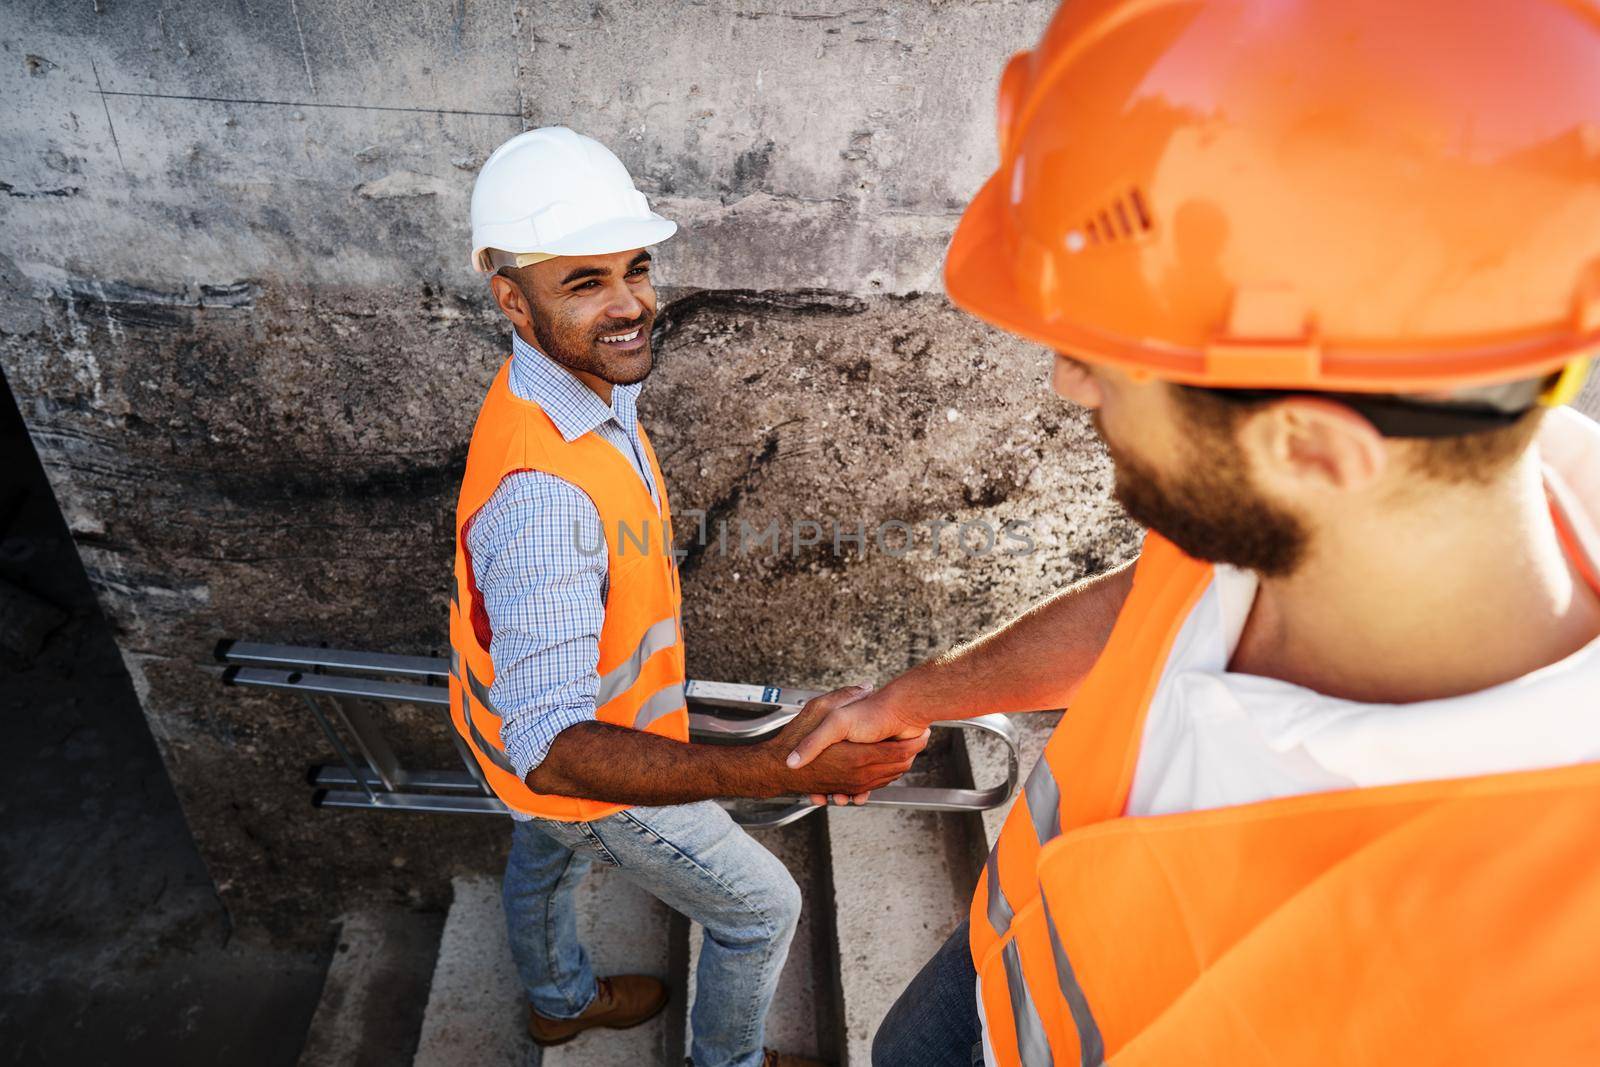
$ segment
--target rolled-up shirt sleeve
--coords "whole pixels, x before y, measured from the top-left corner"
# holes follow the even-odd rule
[[[521,779],[543,762],[557,734],[571,726],[595,720],[599,639],[604,617],[607,560],[598,512],[586,494],[569,482],[544,472],[520,471],[506,477],[466,531],[473,572],[492,630],[490,653],[496,674],[489,695],[502,716],[501,737],[508,759]]]

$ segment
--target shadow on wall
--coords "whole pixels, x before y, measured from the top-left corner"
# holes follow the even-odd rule
[[[7,917],[7,947],[0,966],[0,1041],[9,1064],[290,1064],[295,1061],[322,983],[325,953],[277,947],[257,934],[232,929],[198,855],[105,618],[101,613],[7,386],[0,397],[0,673],[5,679],[0,706],[8,730],[0,754],[0,905]]]

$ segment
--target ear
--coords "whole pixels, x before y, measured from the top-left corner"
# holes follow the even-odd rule
[[[1102,386],[1085,364],[1058,351],[1054,356],[1051,380],[1051,387],[1062,398],[1089,409],[1099,408],[1103,400]]]
[[[1385,439],[1367,419],[1341,403],[1314,397],[1290,397],[1266,406],[1243,419],[1238,428],[1238,439],[1258,478],[1276,490],[1291,495],[1311,490],[1358,492],[1375,484],[1385,471],[1389,456]]]
[[[496,274],[490,278],[491,291],[497,304],[505,316],[520,330],[527,330],[531,328],[532,318],[532,309],[522,289],[510,279],[502,274]]]

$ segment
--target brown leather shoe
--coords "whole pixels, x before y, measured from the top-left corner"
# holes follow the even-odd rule
[[[659,979],[641,975],[625,975],[597,979],[598,991],[590,1005],[580,1016],[570,1019],[544,1017],[529,1006],[528,1031],[536,1045],[547,1047],[564,1044],[586,1030],[599,1027],[615,1029],[627,1029],[644,1023],[659,1013],[668,1003],[668,989]]]
[[[767,1047],[764,1051],[762,1067],[833,1067],[833,1065],[822,1061],[795,1055],[785,1054]]]

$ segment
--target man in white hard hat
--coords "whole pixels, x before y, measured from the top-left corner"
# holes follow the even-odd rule
[[[593,1027],[625,1028],[643,1023],[665,1007],[668,991],[658,979],[637,974],[596,978],[576,932],[573,891],[594,861],[612,867],[706,930],[697,971],[691,1061],[695,1067],[806,1067],[814,1062],[763,1048],[763,1025],[802,905],[799,890],[781,862],[742,831],[712,798],[864,793],[901,775],[927,737],[871,745],[837,744],[800,772],[787,768],[783,757],[828,708],[860,693],[840,689],[768,743],[736,748],[689,744],[678,575],[665,484],[636,410],[639,387],[653,367],[650,331],[656,311],[649,248],[673,235],[676,225],[652,212],[620,161],[601,144],[561,126],[523,132],[495,150],[478,175],[472,199],[473,267],[490,275],[494,299],[513,327],[513,352],[494,380],[475,426],[457,511],[451,619],[453,721],[489,785],[516,819],[503,893],[512,950],[529,999],[528,1031],[539,1045],[560,1044]]]

